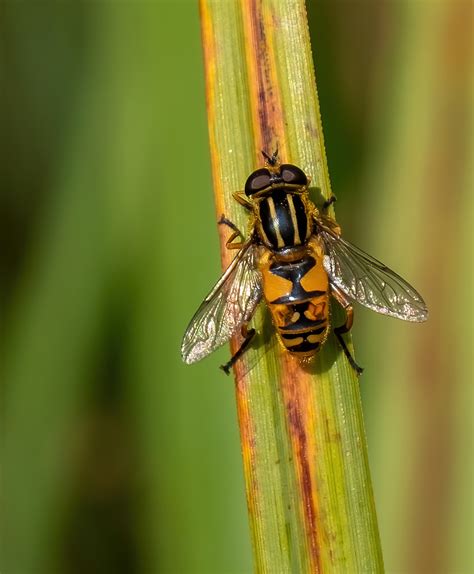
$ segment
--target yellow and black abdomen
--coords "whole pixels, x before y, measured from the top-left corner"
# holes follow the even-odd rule
[[[263,293],[282,342],[290,352],[304,356],[310,356],[317,352],[326,339],[329,328],[329,286],[328,277],[323,265],[323,251],[316,237],[308,243],[301,258],[296,261],[283,261],[278,259],[278,254],[267,251],[261,260],[260,265],[263,283]]]

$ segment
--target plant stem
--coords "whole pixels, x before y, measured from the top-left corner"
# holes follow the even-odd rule
[[[295,572],[383,572],[383,566],[369,472],[358,381],[332,335],[311,365],[303,365],[276,343],[267,312],[262,308],[253,322],[260,335],[257,342],[235,366],[236,392],[250,523],[256,571],[274,573]],[[304,2],[300,0],[200,0],[211,154],[217,217],[224,213],[242,229],[247,225],[245,212],[232,198],[232,192],[241,189],[249,172],[262,165],[261,149],[270,153],[278,146],[281,161],[297,164],[312,177],[312,184],[325,199],[331,195]],[[226,230],[220,229],[223,266],[229,265],[231,256],[225,248]],[[236,350],[239,341],[233,341],[231,349]]]

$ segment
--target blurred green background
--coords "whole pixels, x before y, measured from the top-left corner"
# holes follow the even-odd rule
[[[198,9],[195,2],[1,2],[0,6],[0,104],[1,432],[1,574],[248,573],[252,570],[233,387],[217,368],[227,354],[227,348],[192,368],[181,364],[178,345],[188,320],[220,271],[210,171]],[[309,1],[308,8],[328,156],[338,216],[346,237],[399,271],[423,293],[432,313],[427,325],[405,324],[358,309],[354,331],[358,360],[366,369],[361,381],[374,486],[387,572],[472,572],[473,502],[472,447],[472,243],[472,3],[465,1]]]

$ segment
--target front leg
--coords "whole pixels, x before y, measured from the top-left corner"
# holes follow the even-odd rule
[[[326,204],[331,205],[335,200],[335,196],[331,196],[331,198],[325,202],[320,213],[316,208],[313,214],[313,217],[317,225],[321,225],[323,229],[326,228],[326,230],[339,237],[341,236],[341,228],[337,222],[329,215],[327,213],[323,213],[324,207]]]
[[[325,200],[325,201],[321,209],[327,212],[327,211],[330,206],[337,201],[337,200],[336,196],[332,194],[329,199]]]
[[[253,210],[253,205],[252,203],[245,194],[244,192],[240,191],[232,193],[234,199],[241,205],[245,208],[249,210]]]

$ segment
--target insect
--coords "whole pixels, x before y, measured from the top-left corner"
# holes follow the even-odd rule
[[[227,248],[237,250],[237,254],[218,282],[197,310],[184,335],[181,350],[183,360],[189,364],[200,360],[225,343],[240,330],[243,340],[241,346],[226,364],[220,367],[227,373],[246,349],[255,334],[255,329],[247,328],[260,300],[265,299],[280,341],[289,353],[302,357],[311,357],[322,347],[329,333],[331,296],[345,309],[345,323],[334,328],[334,332],[349,363],[359,375],[362,371],[349,351],[342,335],[350,331],[353,323],[353,301],[357,302],[379,313],[414,322],[424,322],[428,317],[427,307],[419,293],[403,279],[383,264],[342,238],[340,226],[326,212],[335,199],[334,195],[318,210],[309,197],[309,177],[296,165],[280,163],[277,150],[271,156],[264,152],[265,166],[251,173],[246,182],[244,192],[237,192],[232,195],[250,214],[250,232],[246,240],[237,227],[223,216],[219,222],[229,226],[233,232],[226,244]]]

